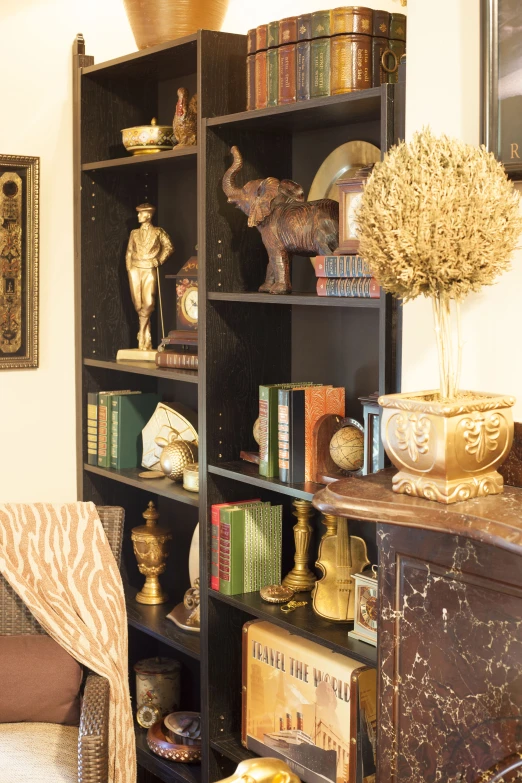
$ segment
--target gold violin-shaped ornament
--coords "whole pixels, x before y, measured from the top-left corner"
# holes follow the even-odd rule
[[[353,575],[362,572],[370,563],[367,554],[366,544],[362,538],[349,535],[347,519],[326,514],[323,522],[328,530],[321,539],[316,567],[320,569],[323,575],[316,583],[312,593],[313,610],[320,616],[326,619],[339,622],[349,622],[354,620],[354,600],[355,596]]]

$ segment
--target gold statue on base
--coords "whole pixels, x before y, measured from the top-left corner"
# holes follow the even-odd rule
[[[165,230],[152,224],[152,218],[156,210],[153,205],[145,203],[136,207],[140,227],[131,231],[126,254],[126,267],[128,274],[132,301],[139,318],[138,349],[124,350],[118,351],[117,360],[154,360],[156,352],[153,348],[150,326],[150,318],[155,308],[156,294],[159,288],[159,268],[174,251],[172,241]]]

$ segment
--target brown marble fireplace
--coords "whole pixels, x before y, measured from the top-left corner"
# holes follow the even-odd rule
[[[447,506],[392,493],[390,469],[372,476],[348,479],[332,484],[315,496],[314,505],[323,512],[376,524],[379,555],[379,702],[377,783],[470,783],[522,780],[520,761],[522,750],[522,490],[506,486],[504,494]],[[498,771],[512,764],[513,772],[496,778]]]

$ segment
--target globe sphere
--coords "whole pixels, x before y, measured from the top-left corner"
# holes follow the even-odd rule
[[[329,449],[331,457],[336,466],[343,470],[350,471],[358,470],[363,466],[364,452],[364,433],[355,427],[349,426],[341,429],[336,432],[331,439]]]

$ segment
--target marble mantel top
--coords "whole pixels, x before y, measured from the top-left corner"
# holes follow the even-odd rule
[[[434,502],[393,493],[391,480],[396,470],[391,468],[369,476],[348,478],[330,484],[314,495],[313,504],[320,512],[357,520],[416,528],[466,537],[522,555],[522,489],[506,486],[503,494],[463,502],[447,506]]]

